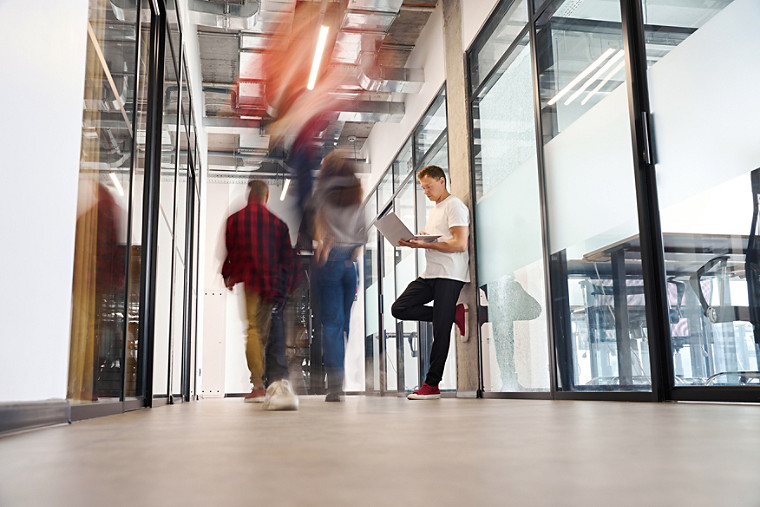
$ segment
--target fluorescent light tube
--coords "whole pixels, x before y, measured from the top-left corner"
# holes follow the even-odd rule
[[[116,189],[120,196],[125,196],[123,188],[116,175],[114,172],[110,172],[110,177],[114,184]]]
[[[307,85],[307,90],[313,90],[316,80],[317,75],[323,54],[329,28],[329,26],[321,25],[313,62]]]
[[[609,72],[595,88],[581,101],[581,105],[583,105],[595,94],[614,76],[625,66],[625,62],[620,62],[613,70]]]
[[[549,100],[548,105],[552,105],[556,103],[583,79],[603,63],[615,50],[614,48],[608,48],[603,54],[579,74],[558,93],[553,98]]]
[[[283,201],[285,197],[290,183],[290,179],[285,179],[284,185],[281,193],[280,200]]]
[[[618,61],[624,56],[624,50],[620,50],[616,55],[609,60],[575,92],[565,101],[564,105],[568,105],[581,95],[589,86],[599,79]]]

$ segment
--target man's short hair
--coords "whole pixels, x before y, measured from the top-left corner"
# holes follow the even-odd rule
[[[250,193],[249,198],[255,196],[259,201],[263,200],[267,198],[269,193],[269,188],[267,184],[262,180],[254,179],[249,181],[248,185]]]
[[[446,179],[445,173],[441,167],[433,165],[429,165],[421,169],[417,174],[418,179],[425,177],[429,177],[435,179],[444,178],[444,184]]]

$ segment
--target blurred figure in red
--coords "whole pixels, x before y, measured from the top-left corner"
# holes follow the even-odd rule
[[[321,55],[322,59],[313,89],[309,90],[307,86],[315,54],[320,25],[330,25],[330,16],[326,16],[319,2],[299,2],[294,12],[292,26],[282,22],[280,31],[273,38],[273,42],[264,54],[263,67],[266,84],[267,113],[273,120],[267,130],[270,137],[270,147],[280,147],[286,154],[285,164],[295,176],[298,208],[302,215],[313,186],[313,171],[318,169],[322,155],[324,140],[322,135],[332,121],[337,118],[336,111],[356,94],[346,90],[338,96],[337,91],[356,77],[349,74],[345,66],[328,66],[329,59],[335,36],[334,30],[328,37]]]

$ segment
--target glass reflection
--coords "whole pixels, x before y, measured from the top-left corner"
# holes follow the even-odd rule
[[[489,34],[485,42],[477,41],[475,49],[468,55],[470,77],[471,93],[475,91],[483,82],[518,36],[526,26],[528,21],[527,0],[517,0],[510,2],[501,2],[481,33]]]
[[[584,2],[555,1],[537,21],[537,58],[543,132],[551,278],[559,388],[564,390],[651,390],[648,333],[639,248],[637,210],[624,64],[620,4],[603,0],[588,0]]]
[[[428,109],[414,132],[415,154],[415,160],[419,161],[425,158],[426,154],[440,138],[445,131],[447,126],[446,107],[445,88],[436,98],[433,103]],[[439,167],[448,167],[448,163],[444,166]],[[430,165],[430,163],[424,165]]]
[[[760,102],[756,97],[726,92],[736,86],[737,79],[755,82],[760,76],[757,66],[747,67],[746,62],[757,59],[760,38],[754,29],[759,13],[756,2],[744,0],[724,1],[690,0],[675,6],[662,0],[650,0],[644,5],[647,62],[651,110],[657,121],[655,136],[657,151],[656,167],[661,213],[675,386],[760,386],[760,246],[758,242],[758,203],[760,199],[760,158],[757,151],[757,130],[754,119],[760,111]],[[726,33],[741,34],[742,44],[736,45],[726,39]]]
[[[421,383],[419,372],[419,349],[418,322],[412,321],[399,321],[397,327],[400,339],[396,343],[397,362],[399,375],[399,390],[412,390]],[[416,257],[413,250],[408,248],[395,248],[396,294],[401,294],[411,282],[417,278]],[[403,223],[412,231],[417,231],[421,228],[416,224],[414,195],[414,176],[410,175],[402,187],[394,202],[395,211]]]
[[[129,241],[130,249],[130,266],[127,295],[128,301],[126,316],[127,322],[127,355],[125,363],[127,369],[125,395],[129,397],[144,395],[145,391],[143,364],[138,358],[145,345],[138,342],[142,252],[142,229],[144,177],[145,173],[145,147],[147,122],[148,60],[150,52],[150,25],[148,21],[150,17],[149,9],[145,9],[141,29],[141,42],[139,60],[139,74],[136,105],[135,146],[136,158],[134,172],[132,177],[130,235]]]
[[[123,370],[125,345],[126,279],[128,196],[131,189],[131,175],[135,81],[135,57],[137,37],[136,8],[119,11],[119,18],[105,1],[92,2],[89,9],[79,190],[77,212],[72,294],[72,315],[67,398],[74,402],[119,401],[123,392]]]
[[[364,253],[364,267],[363,272],[364,276],[365,326],[365,388],[368,392],[380,390],[380,358],[381,354],[380,347],[379,309],[380,289],[380,271],[378,241],[378,233],[374,226],[369,229],[368,239]]]
[[[382,317],[384,336],[384,349],[385,355],[384,370],[381,374],[381,384],[385,390],[394,391],[398,389],[398,383],[397,330],[397,322],[391,312],[391,307],[396,297],[395,269],[397,249],[383,236],[381,253],[382,261],[382,295],[383,313]],[[390,211],[394,211],[394,206],[390,206]]]
[[[157,312],[155,316],[154,331],[153,395],[157,397],[166,397],[170,394],[169,383],[170,337],[173,331],[172,325],[173,305],[176,301],[172,298],[174,273],[173,264],[174,255],[175,185],[176,181],[179,120],[180,113],[177,74],[178,62],[174,62],[174,55],[168,50],[170,43],[169,33],[166,33],[166,47],[164,69],[164,95],[162,129],[161,162],[161,178],[159,190],[159,207],[156,284],[156,308],[169,309],[164,312]]]
[[[518,43],[472,102],[474,130],[474,176],[476,187],[477,264],[479,287],[478,296],[482,343],[484,388],[488,391],[548,391],[549,375],[543,265],[538,173],[529,39],[526,34]]]

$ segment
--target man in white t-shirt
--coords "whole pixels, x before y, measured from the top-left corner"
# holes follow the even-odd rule
[[[437,241],[425,242],[417,240],[399,241],[399,245],[414,248],[425,248],[426,268],[419,278],[410,283],[392,306],[392,314],[396,319],[432,322],[434,338],[430,356],[430,364],[424,384],[416,391],[408,395],[408,399],[439,399],[441,394],[438,385],[441,380],[449,348],[451,328],[457,314],[461,322],[457,322],[461,332],[464,325],[464,308],[457,308],[457,301],[464,283],[469,282],[469,261],[467,248],[469,233],[469,212],[464,203],[446,189],[446,179],[444,171],[439,166],[426,166],[416,174],[427,198],[435,203],[435,207],[430,211],[424,234],[440,235]],[[434,306],[426,305],[432,301]]]

